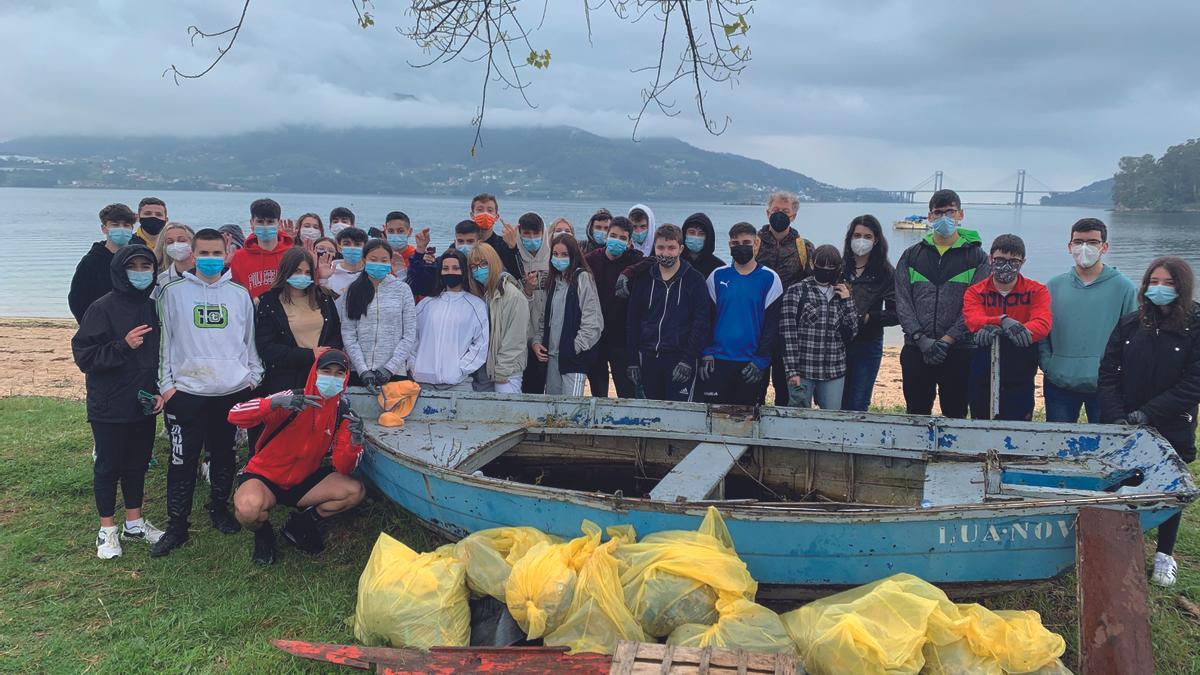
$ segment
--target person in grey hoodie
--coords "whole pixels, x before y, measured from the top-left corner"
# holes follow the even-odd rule
[[[1137,292],[1132,282],[1115,268],[1101,263],[1101,258],[1109,249],[1106,224],[1096,218],[1083,218],[1072,226],[1068,250],[1076,262],[1073,268],[1051,279],[1047,285],[1051,298],[1051,312],[1055,319],[1048,338],[1040,342],[1040,364],[1044,374],[1044,397],[1047,422],[1077,422],[1081,407],[1085,410],[1089,424],[1101,422],[1097,385],[1100,363],[1110,335],[1121,317],[1138,309]]]

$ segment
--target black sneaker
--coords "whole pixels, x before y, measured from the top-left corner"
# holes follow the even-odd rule
[[[188,541],[189,536],[186,530],[177,530],[169,527],[164,533],[159,540],[152,545],[150,549],[150,553],[151,557],[160,557],[165,556],[173,550],[182,546]]]
[[[268,521],[258,530],[254,534],[254,545],[252,557],[252,562],[259,565],[270,565],[275,563],[277,554],[274,533],[271,525]]]
[[[314,555],[323,552],[324,546],[322,538],[315,522],[304,512],[293,512],[287,519],[281,529],[281,533],[288,542],[302,552]]]
[[[225,505],[209,508],[209,513],[213,527],[224,534],[235,534],[241,530],[242,526],[230,512]]]

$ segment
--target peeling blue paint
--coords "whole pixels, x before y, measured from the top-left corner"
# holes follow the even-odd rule
[[[626,417],[615,418],[606,415],[601,421],[604,424],[608,424],[620,426],[649,426],[661,422],[661,417],[656,417],[652,418],[634,417],[624,416]]]
[[[1004,440],[1005,449],[1010,450],[1016,450],[1017,446],[1013,444],[1013,440],[1011,436],[1006,436]]]
[[[1073,457],[1077,457],[1083,454],[1095,453],[1100,449],[1100,435],[1092,436],[1079,436],[1066,439],[1066,448],[1059,450],[1057,454],[1060,458]]]
[[[431,415],[429,416],[440,414],[441,410],[432,406],[428,405],[424,407],[423,412],[424,415]]]
[[[941,448],[952,448],[954,444],[957,440],[957,436],[954,434],[943,434],[938,440],[938,446]]]

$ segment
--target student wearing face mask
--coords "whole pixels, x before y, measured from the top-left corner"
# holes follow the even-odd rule
[[[139,202],[138,213],[138,227],[133,234],[131,241],[135,243],[140,243],[153,250],[156,246],[158,236],[168,221],[167,210],[165,202],[157,197],[146,197]]]
[[[849,286],[859,319],[858,329],[853,341],[848,344],[846,350],[847,367],[843,389],[842,410],[865,411],[870,407],[873,391],[882,360],[884,327],[898,325],[895,303],[895,271],[888,259],[888,243],[878,219],[869,214],[855,217],[848,226],[843,249],[843,281]]]
[[[302,215],[296,221],[296,234],[294,241],[294,246],[304,246],[310,250],[315,242],[325,236],[325,229],[321,218],[318,214],[309,212]]]
[[[490,330],[487,304],[469,290],[471,282],[466,275],[471,274],[466,254],[454,249],[444,252],[437,261],[438,276],[434,290],[417,306],[417,345],[413,361],[413,377],[422,387],[438,391],[472,391],[471,375],[487,363],[489,352],[489,336]]]
[[[654,212],[647,206],[643,204],[635,204],[628,212],[626,217],[632,224],[631,243],[633,248],[641,253],[645,257],[653,256],[653,234],[657,228]]]
[[[160,233],[155,249],[159,272],[155,288],[151,295],[152,299],[157,300],[162,288],[171,282],[181,278],[184,273],[194,268],[195,262],[192,250],[192,240],[195,234],[190,226],[179,222],[170,222]]]
[[[810,408],[814,401],[822,409],[840,409],[842,403],[847,356],[846,345],[853,341],[858,329],[859,319],[849,286],[842,281],[842,258],[837,248],[831,245],[823,245],[814,250],[812,274],[785,291],[782,299],[780,321],[780,336],[787,379],[789,406]]]
[[[788,192],[774,192],[769,196],[766,211],[769,223],[761,227],[758,233],[760,244],[755,258],[759,264],[772,270],[778,275],[785,291],[811,274],[814,245],[810,241],[802,237],[792,225],[798,214],[799,199],[795,194]],[[776,344],[777,352],[772,356],[771,377],[775,396],[774,405],[787,407],[789,387],[780,344]],[[763,398],[760,403],[765,402],[765,385]]]
[[[500,258],[505,270],[515,278],[521,278],[523,273],[518,250],[517,230],[499,216],[497,197],[493,194],[483,193],[472,198],[470,214],[472,220],[478,227],[476,242],[489,244]],[[466,249],[463,254],[470,253]]]
[[[705,278],[717,269],[726,265],[724,261],[714,255],[715,245],[715,230],[710,218],[705,213],[694,213],[686,218],[683,222],[682,229],[684,236],[684,250],[682,256],[691,266]]]
[[[1039,343],[1046,417],[1048,422],[1077,422],[1082,408],[1091,424],[1100,422],[1096,375],[1109,337],[1120,318],[1136,310],[1138,305],[1137,291],[1133,283],[1115,267],[1105,264],[1101,259],[1109,250],[1106,225],[1096,218],[1084,218],[1072,226],[1066,249],[1074,260],[1073,268],[1053,278],[1047,283],[1054,323],[1047,338]]]
[[[540,215],[533,212],[527,212],[518,219],[519,246],[518,251],[524,276],[521,280],[523,293],[528,300],[539,290],[544,288],[549,275],[551,251],[549,234]],[[521,392],[529,394],[544,394],[546,375],[546,364],[537,359],[530,346],[526,343],[526,364],[521,381]]]
[[[80,260],[73,275],[68,296],[68,306],[77,323],[81,321],[88,307],[112,289],[110,267],[113,256],[118,249],[131,242],[135,218],[133,212],[125,204],[110,204],[99,211],[100,229],[105,239],[94,243],[89,251]]]
[[[349,209],[345,207],[336,207],[330,211],[329,222],[329,231],[336,240],[342,231],[346,229],[356,227],[355,223],[356,219],[355,214]]]
[[[606,249],[608,229],[613,218],[611,213],[608,209],[600,208],[591,216],[585,229],[585,239],[580,244],[585,257],[594,251]]]
[[[551,270],[546,289],[537,291],[531,304],[529,340],[536,359],[547,364],[546,394],[573,396],[582,396],[587,372],[595,362],[597,349],[604,327],[604,318],[594,279],[574,237],[564,234],[551,242]]]
[[[409,217],[402,211],[392,211],[386,215],[383,231],[385,239],[393,249],[392,274],[399,280],[409,282],[410,272],[415,276],[420,276],[419,268],[429,241],[429,228],[414,233]],[[414,286],[410,281],[410,287]]]
[[[351,284],[360,278],[365,265],[364,256],[365,247],[368,242],[368,238],[365,232],[357,228],[349,227],[341,230],[336,238],[337,246],[342,259],[332,262],[332,273],[326,278],[322,278],[320,282],[336,294],[340,296],[344,295]]]
[[[905,337],[905,344],[900,354],[906,410],[909,414],[930,415],[935,397],[939,400],[942,414],[954,418],[965,418],[968,408],[969,376],[974,344],[962,315],[962,299],[966,289],[989,274],[988,256],[981,248],[981,241],[977,232],[960,227],[964,214],[959,196],[951,189],[934,192],[929,203],[929,220],[933,230],[902,254],[896,266],[895,277],[897,312]]]
[[[274,285],[279,264],[285,252],[292,248],[293,240],[280,229],[281,206],[272,199],[260,199],[253,202],[250,207],[252,234],[246,239],[243,247],[235,253],[230,263],[234,281],[244,286],[255,300]]]
[[[155,395],[160,341],[158,315],[149,295],[154,284],[156,260],[149,248],[136,244],[120,248],[109,263],[112,291],[95,301],[85,313],[71,344],[75,363],[85,375],[88,421],[92,427],[96,454],[93,475],[93,490],[100,521],[96,544],[98,558],[107,559],[122,555],[121,541],[143,541],[153,544],[164,534],[145,519],[142,512],[145,476],[151,455],[156,426],[155,415],[162,410],[162,398],[156,395],[149,406],[140,400],[140,391]],[[118,482],[124,497],[124,525],[120,535],[114,517]]]
[[[971,415],[975,419],[990,419],[991,345],[996,340],[1000,341],[999,379],[1000,383],[998,420],[1031,420],[1034,407],[1034,381],[1038,364],[1038,343],[1045,339],[1051,329],[1052,319],[1050,296],[1045,286],[1020,274],[1026,255],[1024,241],[1015,235],[1005,234],[997,237],[991,245],[990,256],[991,276],[968,288],[963,299],[963,313],[967,329],[973,333],[975,342],[981,349],[976,350],[971,367],[970,402]]]
[[[1139,296],[1139,308],[1121,318],[1110,336],[1099,370],[1098,385],[1101,422],[1151,426],[1167,440],[1184,463],[1194,462],[1196,457],[1195,441],[1200,398],[1200,306],[1194,300],[1195,278],[1191,266],[1181,258],[1165,255],[1152,261],[1143,276]],[[1171,586],[1176,582],[1177,566],[1172,554],[1183,514],[1179,512],[1159,526],[1151,581],[1161,586]]]
[[[631,245],[632,224],[625,217],[616,217],[602,224],[607,237],[605,247],[596,249],[585,255],[585,261],[594,278],[604,320],[604,328],[597,348],[596,361],[588,373],[590,394],[597,397],[608,397],[610,371],[618,398],[632,398],[636,396],[636,385],[628,376],[629,367],[637,363],[636,352],[629,351],[626,327],[629,304],[626,298],[617,297],[615,290],[617,281],[624,270],[644,259],[641,253]]]
[[[481,244],[473,249],[468,259],[472,278],[480,296],[488,306],[489,336],[484,382],[490,383],[491,388],[484,390],[508,394],[522,393],[522,380],[527,361],[528,344],[529,302],[522,290],[520,283],[504,270],[499,257],[489,244]]]

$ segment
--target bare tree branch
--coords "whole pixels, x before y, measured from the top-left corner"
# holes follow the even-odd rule
[[[244,23],[251,0],[245,0],[240,16],[236,24],[224,30],[213,33],[208,33],[203,31],[195,25],[189,25],[187,31],[190,38],[190,43],[194,46],[196,38],[215,38],[232,33],[228,43],[222,47],[218,42],[218,54],[212,62],[203,70],[197,73],[188,74],[182,72],[173,64],[161,74],[164,78],[168,73],[172,74],[176,85],[180,84],[180,78],[189,79],[198,79],[210,72],[224,57],[232,47],[237,38]]]

